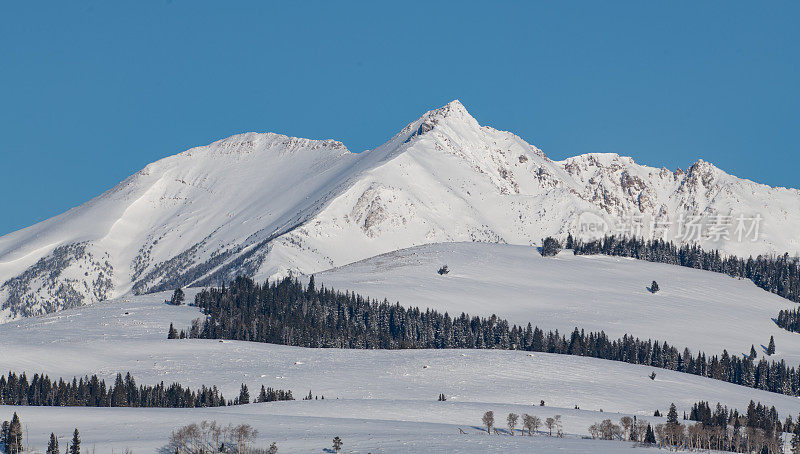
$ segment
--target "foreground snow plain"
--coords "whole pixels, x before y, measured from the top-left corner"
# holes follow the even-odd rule
[[[97,373],[109,382],[117,373],[130,371],[141,385],[176,381],[194,388],[204,385],[217,385],[228,399],[236,396],[241,383],[247,383],[252,395],[262,385],[292,390],[298,400],[310,390],[326,400],[284,402],[209,409],[46,408],[0,406],[0,418],[7,419],[16,410],[24,421],[31,445],[41,451],[51,430],[66,439],[76,425],[81,430],[84,446],[97,452],[122,452],[126,447],[138,452],[162,451],[171,431],[187,423],[214,420],[224,424],[249,423],[261,432],[257,443],[263,447],[276,440],[282,452],[323,452],[337,434],[345,441],[345,452],[376,453],[433,452],[477,453],[482,452],[630,452],[633,444],[584,440],[589,424],[608,418],[616,420],[625,413],[657,423],[653,410],[665,411],[673,401],[681,413],[700,399],[744,409],[751,399],[776,407],[782,417],[799,414],[800,400],[681,373],[656,369],[656,380],[649,379],[652,368],[587,358],[525,352],[470,350],[371,351],[301,348],[244,342],[201,340],[166,340],[166,332],[170,322],[181,328],[200,315],[196,308],[164,305],[168,293],[134,296],[0,325],[0,369],[48,374],[52,378]],[[513,293],[498,294],[479,311],[481,281],[470,284],[464,275],[469,266],[454,259],[461,253],[471,253],[475,276],[491,276],[490,254],[508,264],[516,254],[533,264],[538,261],[529,249],[495,245],[482,260],[479,245],[442,245],[442,255],[434,254],[431,265],[446,257],[453,270],[447,279],[461,279],[460,286],[437,280],[435,288],[421,272],[414,295],[451,295],[461,310],[496,312],[503,315],[556,322],[559,308],[569,325],[577,303],[566,289],[578,284],[569,281],[559,284],[567,297],[552,309],[551,320],[541,318],[549,312],[536,307],[514,309]],[[560,413],[568,438],[488,436],[479,428],[482,413],[492,409],[501,428],[508,412],[535,414],[543,419]],[[521,295],[546,294],[540,288],[548,278],[545,267],[523,270],[538,277],[514,289],[513,266],[505,267],[508,287]],[[667,290],[693,275],[713,283],[717,276],[691,270],[683,277],[676,267],[665,267],[658,282]],[[595,274],[618,266],[613,258],[556,258],[548,267],[563,262],[576,269],[584,260]],[[636,327],[637,312],[618,311],[621,329]],[[318,282],[333,283],[344,277],[344,268],[319,275]],[[387,293],[402,287],[389,282],[396,271],[384,265],[388,281],[376,284]],[[628,285],[622,277],[604,292],[623,291]],[[335,286],[360,289],[366,284],[351,273],[352,284]],[[688,305],[692,300],[671,299],[665,289],[663,301]],[[736,282],[730,291],[734,293],[746,291],[745,282]],[[645,268],[657,265],[632,262],[632,267]],[[437,402],[438,393],[446,393],[448,402]],[[403,268],[406,258],[389,261]],[[404,300],[402,294],[396,298],[405,304],[424,304]],[[187,291],[187,299],[192,300],[195,289]],[[600,302],[603,293],[591,293]]]

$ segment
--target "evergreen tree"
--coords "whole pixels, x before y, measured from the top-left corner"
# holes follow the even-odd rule
[[[339,453],[342,447],[343,443],[340,437],[336,436],[333,440],[333,448],[335,453]]]
[[[80,439],[79,432],[77,428],[75,428],[71,444],[69,448],[69,454],[79,454],[81,453],[80,446],[81,441]]]
[[[753,345],[751,343],[751,348],[749,356],[749,359],[754,359],[757,357],[757,353]]]
[[[559,241],[552,237],[548,237],[542,240],[541,255],[545,257],[557,255],[561,249],[561,245]]]
[[[767,349],[767,355],[773,355],[775,352],[775,346],[774,337],[772,336],[770,336],[770,338]]]
[[[667,417],[667,425],[675,426],[675,425],[679,424],[678,416],[675,404],[673,403],[672,403],[668,412]]]
[[[168,333],[168,339],[175,339],[178,337],[178,333],[173,324],[171,322],[170,325]]]
[[[183,304],[185,299],[185,295],[182,289],[178,288],[174,290],[174,291],[169,303],[172,305],[181,305]]]
[[[243,405],[241,404],[246,404],[250,403],[249,391],[246,385],[242,383],[241,387],[240,392],[238,399],[238,404]]]
[[[791,454],[800,454],[800,416],[798,416],[798,423],[794,425],[791,438]]]
[[[3,421],[2,425],[0,425],[0,444],[7,446],[8,444],[8,436],[10,427],[10,423],[6,420],[7,421]],[[1,391],[0,394],[2,394]]]
[[[659,287],[658,283],[654,280],[653,280],[650,287],[650,291],[651,293],[655,293],[659,291]]]
[[[655,444],[656,442],[654,433],[652,428],[650,424],[648,424],[646,431],[645,439],[644,442],[648,444]]]
[[[23,434],[21,422],[16,412],[15,412],[10,423],[6,437],[7,445],[7,450],[9,454],[16,454],[23,451]]]
[[[59,446],[57,438],[54,433],[51,433],[50,439],[48,445],[46,452],[46,454],[61,454],[59,448]]]

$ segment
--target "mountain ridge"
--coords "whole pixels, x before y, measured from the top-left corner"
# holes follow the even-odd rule
[[[313,273],[394,250],[435,242],[472,241],[535,245],[546,235],[564,236],[577,228],[586,212],[609,225],[623,217],[642,216],[654,222],[673,223],[681,216],[724,214],[764,214],[763,237],[754,242],[699,241],[700,245],[739,255],[800,251],[797,235],[780,226],[800,221],[800,190],[773,188],[730,175],[701,159],[684,171],[644,166],[616,153],[587,153],[556,162],[515,134],[480,125],[457,100],[425,113],[375,149],[353,154],[341,141],[296,138],[274,133],[241,133],[155,161],[92,200],[52,218],[0,238],[0,321],[81,305],[132,292],[139,293],[220,282],[240,273],[259,278],[296,273]]]

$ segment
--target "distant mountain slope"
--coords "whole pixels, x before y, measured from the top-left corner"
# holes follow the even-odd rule
[[[59,216],[0,238],[0,321],[88,303],[131,292],[141,293],[183,286],[216,283],[240,273],[260,278],[290,272],[316,272],[390,251],[427,243],[458,241],[537,244],[543,236],[574,232],[590,211],[589,219],[611,225],[640,217],[645,226],[651,219],[668,226],[667,236],[678,234],[678,220],[696,215],[761,216],[757,241],[738,241],[736,237],[699,239],[704,246],[742,255],[773,252],[798,252],[800,233],[786,226],[800,225],[800,190],[770,187],[736,178],[701,160],[685,172],[645,167],[613,154],[587,154],[556,163],[514,134],[480,126],[457,100],[444,107],[427,113],[376,149],[358,154],[350,153],[340,142],[291,138],[275,134],[241,134],[152,163],[102,195]]]

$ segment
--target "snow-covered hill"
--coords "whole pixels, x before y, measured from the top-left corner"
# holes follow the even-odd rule
[[[127,294],[214,283],[240,273],[260,278],[289,272],[312,273],[406,247],[437,242],[472,241],[531,245],[548,235],[566,236],[592,223],[608,226],[658,222],[669,239],[696,240],[694,233],[678,225],[694,216],[725,215],[729,239],[709,235],[701,244],[741,255],[787,251],[794,255],[800,246],[797,230],[786,227],[800,224],[800,190],[772,188],[729,175],[702,160],[685,171],[649,168],[614,154],[587,154],[556,163],[514,134],[479,125],[459,101],[454,102],[425,114],[375,150],[354,154],[337,141],[299,139],[273,134],[241,134],[152,163],[102,195],[59,216],[0,238],[0,321],[57,310]],[[736,236],[735,218],[760,219]]]
[[[776,352],[772,358],[793,365],[800,363],[800,336],[777,326],[773,320],[780,310],[796,308],[797,304],[756,287],[750,280],[733,278],[724,274],[625,258],[605,256],[574,256],[571,251],[563,251],[556,257],[542,257],[534,247],[475,243],[452,243],[425,245],[396,251],[316,274],[316,282],[338,289],[346,289],[381,300],[398,301],[405,307],[432,308],[456,316],[462,312],[487,317],[493,313],[523,327],[529,322],[545,330],[557,330],[568,335],[576,327],[594,332],[603,331],[616,340],[626,334],[645,339],[665,341],[674,346],[717,355],[726,350],[732,355],[748,354],[752,345],[762,357],[771,335],[775,338]],[[647,288],[654,279],[660,285],[659,293],[651,294]],[[441,277],[436,271],[445,263],[451,272]]]
[[[166,329],[171,321],[181,328],[201,314],[196,307],[164,305],[169,293],[135,296],[0,325],[0,340],[4,348],[0,361],[0,369],[48,374],[52,378],[96,373],[108,382],[120,371],[130,371],[139,384],[178,383],[196,388],[202,385],[217,385],[227,398],[235,397],[242,382],[252,391],[263,385],[292,390],[297,398],[310,390],[326,400],[280,402],[207,409],[28,407],[0,406],[0,419],[8,419],[15,410],[22,417],[30,442],[41,450],[50,432],[67,437],[78,426],[85,447],[95,446],[98,452],[123,451],[126,447],[138,452],[156,452],[165,445],[171,431],[185,424],[213,419],[223,424],[251,424],[260,431],[259,447],[276,440],[282,452],[321,452],[337,434],[343,438],[348,452],[402,453],[407,452],[475,453],[492,452],[629,452],[634,444],[585,440],[589,425],[607,418],[618,421],[621,415],[633,415],[652,423],[663,423],[664,419],[651,416],[656,408],[665,411],[673,401],[680,414],[697,401],[704,400],[744,410],[751,399],[776,408],[782,418],[800,412],[800,399],[682,373],[658,369],[655,381],[648,377],[654,368],[583,357],[496,350],[368,350],[312,349],[246,342],[194,339],[166,340]],[[494,410],[501,430],[508,412],[527,413],[545,418],[561,414],[568,438],[487,436],[481,427],[481,414]],[[446,402],[436,401],[440,392],[449,396]]]

